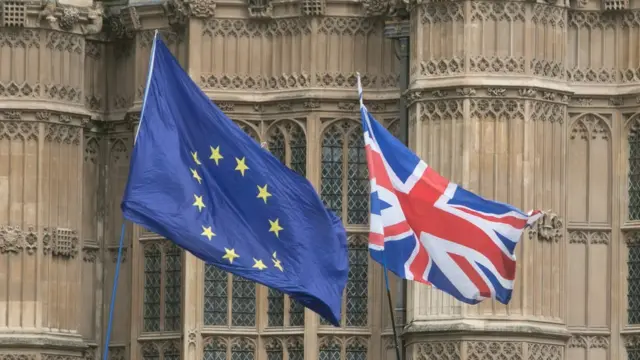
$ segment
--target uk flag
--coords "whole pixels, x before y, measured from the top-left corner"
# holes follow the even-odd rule
[[[362,88],[358,78],[361,116],[371,187],[371,205],[369,246],[371,257],[401,278],[426,283],[449,294],[462,302],[475,304],[487,298],[493,298],[504,304],[508,303],[512,294],[516,265],[514,250],[525,228],[533,224],[542,214],[537,210],[527,214],[510,205],[482,198],[445,179],[419,158],[392,135],[369,114],[362,100]]]

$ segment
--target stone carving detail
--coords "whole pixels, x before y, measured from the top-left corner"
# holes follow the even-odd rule
[[[363,36],[373,33],[378,29],[375,20],[367,18],[351,17],[324,17],[320,22],[318,30],[320,34],[334,35]]]
[[[58,21],[60,29],[68,31],[72,30],[75,25],[79,22],[80,18],[80,14],[78,9],[73,7],[64,7],[60,15]]]
[[[501,121],[507,121],[515,119],[519,119],[524,120],[524,100],[508,99],[495,99],[471,99],[471,116],[480,119],[491,119]]]
[[[33,84],[33,85],[26,83],[19,84],[12,81],[13,82],[5,83],[0,82],[0,97],[17,98],[35,98],[40,96],[41,88],[41,84]]]
[[[524,73],[525,62],[524,58],[520,57],[516,58],[512,57],[490,57],[478,56],[470,58],[470,71],[475,72],[500,73]]]
[[[261,37],[286,36],[307,35],[311,33],[311,25],[309,19],[299,18],[291,19],[278,19],[268,22],[258,22],[246,20],[234,19],[212,19],[206,22],[202,34],[213,37],[234,37],[238,38],[245,37]]]
[[[638,231],[627,231],[629,232],[624,232],[624,239],[627,246],[635,246],[640,245],[640,232]]]
[[[271,18],[273,14],[272,15],[273,9],[272,0],[247,0],[248,4],[248,12],[250,17],[255,18]]]
[[[581,230],[573,230],[569,232],[569,244],[597,244],[608,245],[610,242],[611,235],[609,231],[603,231],[595,230],[597,231]]]
[[[16,254],[24,250],[29,254],[34,254],[37,247],[37,233],[34,227],[30,226],[24,231],[20,226],[0,225],[0,253],[12,253]]]
[[[66,125],[56,124],[46,124],[46,133],[45,138],[47,141],[54,142],[61,144],[66,144],[79,145],[80,139],[81,131],[79,127]]]
[[[37,141],[39,132],[38,124],[34,122],[2,121],[4,122],[0,122],[0,140],[5,139],[10,140],[14,140],[19,139],[25,141]]]
[[[78,235],[76,230],[65,228],[48,227],[44,228],[43,243],[43,253],[46,255],[50,254],[53,256],[68,259],[75,258],[78,252],[78,241],[79,243]]]
[[[542,216],[538,220],[528,231],[530,239],[537,239],[541,241],[557,242],[563,237],[563,221],[558,215],[550,211],[544,211]]]
[[[88,9],[88,13],[87,17],[90,22],[88,25],[81,25],[81,30],[85,35],[90,34],[96,34],[102,31],[104,10],[102,2],[96,0],[92,8]]]
[[[237,89],[272,90],[285,89],[304,88],[310,86],[310,77],[307,73],[298,74],[294,73],[292,74],[283,74],[279,76],[264,77],[260,76],[251,76],[225,75],[219,76],[211,74],[203,74],[200,78],[200,85],[206,89]]]
[[[76,88],[69,85],[50,84],[44,86],[44,92],[50,99],[64,101],[68,101],[78,103],[82,102],[82,91],[80,88]]]
[[[159,30],[160,34],[163,40],[166,44],[170,46],[178,43],[183,40],[182,34],[178,32],[166,30]],[[142,48],[149,48],[152,46],[155,30],[144,30],[139,33],[139,46]]]
[[[38,15],[37,23],[40,24],[43,18],[46,19],[49,24],[52,28],[57,24],[57,19],[55,15],[56,9],[58,4],[58,0],[45,0],[41,10]]]
[[[602,2],[604,9],[604,10],[609,11],[624,10],[628,8],[629,4],[628,0],[603,0]]]
[[[37,356],[36,354],[17,354],[9,353],[3,354],[5,353],[1,354],[0,355],[0,360],[36,360]]]
[[[40,46],[40,41],[39,34],[37,31],[30,29],[13,29],[9,28],[7,29],[3,29],[0,32],[0,47],[19,48],[32,48],[30,47],[39,48]]]
[[[562,124],[564,123],[565,112],[566,106],[560,104],[541,101],[532,101],[531,104],[532,106],[530,114],[531,120],[535,121],[539,121]]]
[[[119,247],[115,246],[108,249],[111,259],[113,263],[116,263],[118,258],[118,251]],[[124,245],[123,245],[121,257],[121,263],[125,263],[127,259],[128,248]]]
[[[563,360],[564,346],[562,345],[557,345],[534,343],[527,343],[528,356],[528,360]]]
[[[602,139],[609,139],[609,129],[607,124],[603,118],[594,114],[586,114],[577,119],[572,125],[570,133],[570,139],[574,139],[578,138],[584,140],[601,138]]]
[[[83,252],[83,261],[89,263],[95,263],[97,260],[99,252],[99,248],[96,246],[86,246],[82,248]]]
[[[18,121],[22,119],[22,113],[19,111],[12,110],[10,111],[6,111],[2,112],[2,119],[5,120],[9,120]]]
[[[422,24],[431,24],[449,22],[460,21],[458,22],[464,21],[464,12],[463,3],[459,2],[427,2],[423,4],[421,13],[422,15],[421,20]]]
[[[301,11],[302,15],[309,16],[319,16],[324,15],[325,5],[325,0],[301,0]]]
[[[24,28],[26,22],[28,2],[24,0],[5,0],[0,3],[0,27],[13,27]]]
[[[444,341],[442,342],[426,342],[417,344],[415,352],[415,360],[461,360],[461,341]]]
[[[612,14],[593,11],[568,11],[568,20],[569,26],[579,31],[583,30],[588,36],[589,32],[596,30],[601,31],[609,30],[615,32],[616,16]],[[574,67],[566,70],[568,80],[575,82],[615,83],[615,77],[616,71],[612,68],[594,68]]]
[[[438,100],[436,101],[428,101],[421,104],[421,113],[420,121],[427,121],[436,122],[445,121],[450,121],[454,119],[463,119],[463,108],[462,101],[458,100]]]
[[[623,337],[624,346],[627,348],[636,348],[640,347],[640,335],[633,334],[635,335],[627,335]]]
[[[571,348],[583,348],[587,349],[592,348],[609,349],[609,340],[607,337],[598,335],[593,336],[591,335],[574,335],[569,341],[568,346]]]
[[[465,67],[465,63],[463,58],[457,57],[453,57],[450,59],[434,59],[420,62],[420,74],[426,76],[440,76],[460,74],[460,73],[464,72]]]
[[[470,341],[467,343],[468,359],[471,360],[518,360],[522,360],[523,356],[523,352],[522,343],[510,342],[480,341]]]
[[[508,22],[520,21],[524,22],[525,18],[525,7],[524,3],[516,2],[508,2],[504,3],[500,2],[474,1],[471,4],[471,21],[484,21],[488,20],[497,21],[510,21]]]

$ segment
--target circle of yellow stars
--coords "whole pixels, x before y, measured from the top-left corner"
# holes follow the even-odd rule
[[[190,153],[195,164],[195,168],[190,168],[191,176],[201,185],[203,180],[196,167],[203,165],[198,156],[197,151]],[[257,185],[257,194],[256,198],[261,200],[267,205],[269,198],[273,196],[269,191],[267,183],[262,186]],[[210,145],[210,154],[209,159],[219,167],[220,161],[224,159],[219,146],[214,147]],[[245,157],[239,158],[235,157],[236,166],[234,170],[239,172],[243,178],[246,172],[250,170]],[[279,238],[280,232],[284,230],[280,223],[279,219],[275,218],[274,220],[268,219],[270,226],[269,231]],[[241,257],[236,252],[234,248],[229,249],[225,247],[225,254],[221,257],[232,265],[234,260]],[[192,205],[200,212],[206,207],[203,199],[203,195],[194,194],[194,201]],[[206,226],[202,225],[202,231],[201,235],[205,237],[210,241],[217,235],[212,231],[212,226]],[[277,254],[274,250],[271,259],[274,268],[284,273],[282,261],[277,258]],[[253,258],[254,264],[252,267],[260,271],[269,268],[262,259]]]

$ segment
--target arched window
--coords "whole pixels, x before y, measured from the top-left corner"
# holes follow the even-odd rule
[[[149,241],[143,245],[144,256],[143,315],[143,332],[176,331],[180,329],[181,292],[182,250],[169,241]]]

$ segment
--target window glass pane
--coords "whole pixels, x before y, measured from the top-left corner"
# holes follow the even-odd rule
[[[228,325],[228,291],[227,286],[228,280],[228,276],[226,272],[210,264],[205,264],[204,308],[204,325]]]
[[[160,297],[161,275],[161,251],[158,244],[146,244],[144,248],[144,271],[143,318],[143,331],[148,332],[160,331]]]

